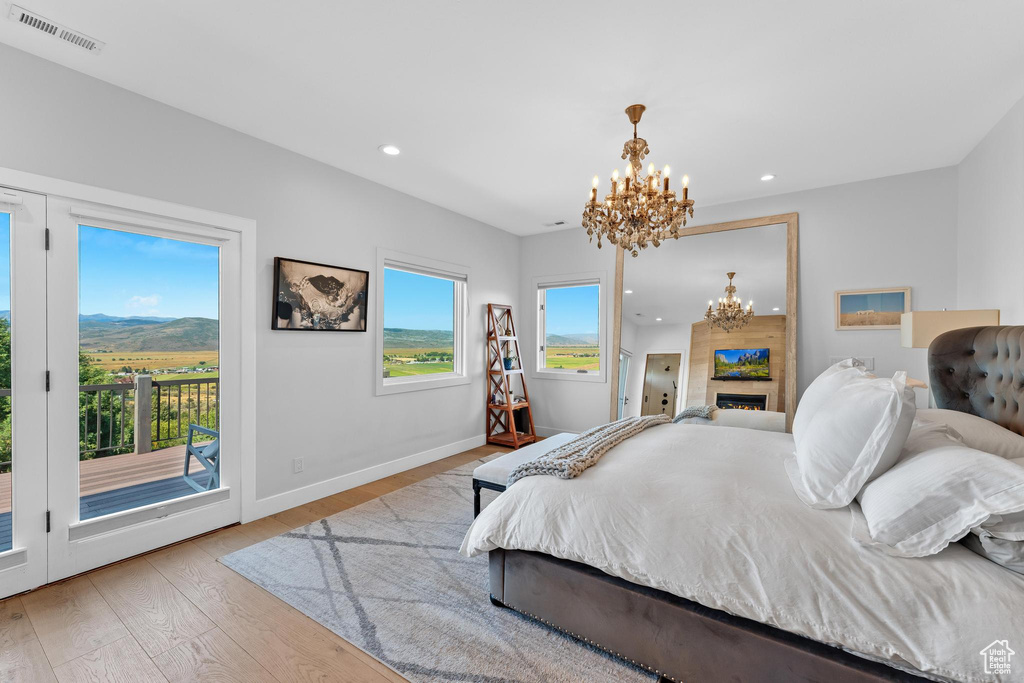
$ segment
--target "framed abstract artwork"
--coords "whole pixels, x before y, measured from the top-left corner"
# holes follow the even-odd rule
[[[348,331],[365,332],[367,328],[366,319],[369,275],[368,271],[277,257],[274,260],[274,296],[271,329],[278,330],[336,331]]]

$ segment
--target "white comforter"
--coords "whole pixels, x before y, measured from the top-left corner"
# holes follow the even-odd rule
[[[599,463],[572,481],[537,475],[518,482],[489,505],[475,521],[463,542],[462,553],[474,555],[497,548],[537,551],[590,565],[632,582],[657,588],[711,607],[771,625],[936,678],[973,681],[1024,680],[1024,577],[990,562],[956,543],[933,557],[912,559],[891,557],[851,540],[851,510],[812,510],[801,503],[793,492],[782,463],[793,450],[792,435],[725,427],[713,429],[695,425],[664,425],[649,429],[610,450]],[[985,675],[981,650],[998,638],[1018,652],[1009,677]]]

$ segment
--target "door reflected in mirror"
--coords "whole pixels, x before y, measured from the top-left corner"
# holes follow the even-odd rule
[[[660,414],[677,415],[686,408],[712,406],[724,410],[759,410],[786,413],[788,297],[789,287],[789,225],[781,223],[689,234],[644,251],[637,259],[625,257],[622,276],[622,310],[619,350],[619,385],[616,392],[617,413],[621,417]]]

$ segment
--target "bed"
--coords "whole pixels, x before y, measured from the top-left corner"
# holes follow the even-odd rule
[[[791,435],[726,427],[711,429],[698,425],[656,426],[612,448],[598,464],[573,481],[534,476],[519,482],[489,505],[470,529],[462,550],[489,553],[492,602],[518,611],[668,679],[757,681],[1008,680],[984,675],[981,650],[993,640],[1024,635],[1024,577],[983,559],[957,543],[930,558],[895,558],[851,540],[852,510],[813,510],[798,502],[782,466],[793,447]],[[938,337],[929,351],[930,376],[939,406],[977,414],[1018,432],[1024,431],[1021,348],[1024,326],[961,330]]]

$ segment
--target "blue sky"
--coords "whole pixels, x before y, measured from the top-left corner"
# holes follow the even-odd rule
[[[116,316],[202,317],[217,319],[219,304],[219,251],[218,247],[87,226],[79,226],[80,314],[100,313]]]
[[[561,335],[591,333],[595,334],[599,332],[599,285],[589,285],[585,286],[550,289],[546,291],[545,325],[547,334]]]
[[[454,282],[447,280],[386,268],[384,272],[384,328],[392,328],[453,331],[454,318]]]
[[[859,294],[853,295],[840,295],[840,313],[847,314],[863,310],[872,310],[878,312],[904,312],[904,292],[889,292],[885,293]]]
[[[10,310],[10,215],[7,213],[0,212],[0,310]]]

